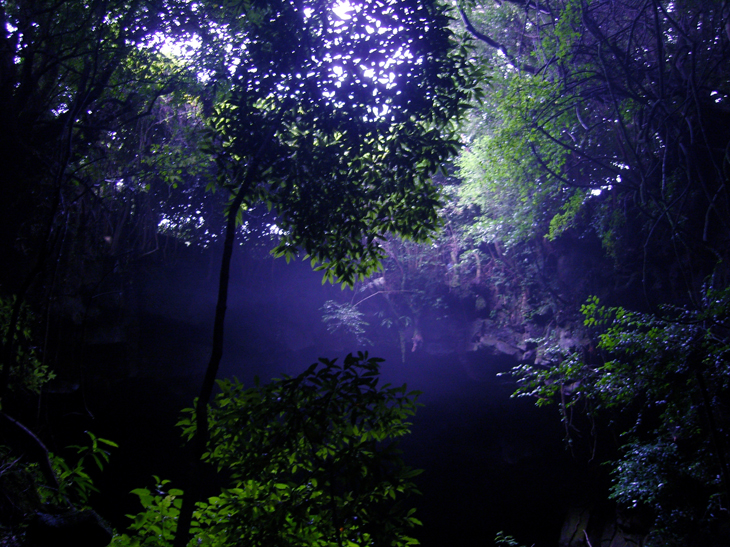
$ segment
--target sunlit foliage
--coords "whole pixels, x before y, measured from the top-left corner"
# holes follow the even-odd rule
[[[274,254],[291,258],[303,250],[327,279],[351,283],[375,271],[383,254],[379,242],[389,231],[414,240],[425,240],[437,226],[438,192],[429,177],[458,150],[457,122],[468,106],[468,100],[478,86],[475,69],[449,29],[446,8],[435,2],[359,2],[347,14],[334,10],[334,3],[322,1],[299,5],[283,2],[243,3],[221,13],[220,31],[211,35],[201,50],[225,69],[221,85],[230,89],[230,95],[214,110],[211,123],[216,135],[210,145],[219,165],[219,184],[233,189],[246,207],[262,201],[277,212],[281,238]]]
[[[348,545],[409,545],[415,543],[408,530],[419,523],[404,503],[408,495],[417,492],[411,480],[418,473],[403,464],[395,441],[409,432],[410,420],[416,409],[417,392],[407,392],[405,387],[378,386],[379,359],[362,354],[347,356],[341,365],[324,358],[297,377],[287,377],[246,389],[238,381],[219,381],[221,392],[215,398],[210,415],[211,437],[204,459],[226,473],[231,483],[218,495],[198,504],[191,532],[193,545]],[[182,490],[168,488],[163,480],[154,492],[147,489],[135,490],[145,510],[135,517],[131,534],[118,537],[114,545],[170,545],[181,503]],[[190,408],[180,422],[185,437],[192,437],[195,428],[194,411]]]
[[[369,340],[363,336],[368,323],[363,319],[364,313],[359,311],[355,305],[346,303],[340,304],[335,301],[329,300],[322,306],[323,316],[323,320],[327,325],[327,331],[333,334],[340,331],[354,335],[358,344],[372,344]]]
[[[726,9],[714,2],[588,2],[570,0],[540,4],[463,2],[462,21],[484,48],[482,58],[490,70],[489,91],[480,115],[475,118],[468,146],[459,163],[464,181],[461,200],[478,208],[489,237],[511,244],[533,236],[555,238],[567,229],[598,234],[607,252],[626,268],[656,255],[673,262],[676,285],[696,292],[718,257],[726,257],[727,249],[722,234],[727,232],[728,104],[727,74],[730,69]]]

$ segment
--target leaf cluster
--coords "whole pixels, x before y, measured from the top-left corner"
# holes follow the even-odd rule
[[[570,408],[582,400],[589,415],[610,417],[616,424],[628,424],[622,433],[621,456],[610,464],[614,481],[610,496],[628,507],[646,506],[656,513],[655,536],[661,539],[690,533],[694,521],[710,522],[723,517],[717,502],[727,493],[727,412],[720,402],[728,393],[730,342],[728,327],[729,291],[710,288],[706,290],[703,310],[665,308],[662,315],[632,312],[620,307],[607,308],[594,296],[583,307],[586,326],[599,331],[597,349],[589,352],[581,350],[559,355],[555,366],[543,368],[522,365],[514,370],[519,386],[516,396],[537,396],[540,403],[559,400],[564,421],[570,421]]]
[[[170,481],[154,476],[155,484],[154,491],[144,487],[135,489],[130,492],[138,497],[144,510],[135,515],[126,515],[134,521],[129,525],[130,534],[119,534],[114,537],[111,545],[129,547],[165,547],[172,544],[177,526],[177,521],[182,503],[183,490],[168,487]],[[202,543],[206,545],[217,545],[214,543]]]
[[[236,53],[229,97],[213,114],[211,125],[220,144],[216,149],[220,183],[243,193],[245,207],[261,201],[276,211],[282,236],[273,254],[291,259],[303,250],[328,280],[350,284],[376,271],[383,254],[378,242],[390,232],[418,241],[426,240],[438,224],[439,194],[429,177],[459,149],[457,123],[469,107],[468,100],[476,88],[466,48],[458,48],[444,6],[437,2],[362,2],[344,20],[335,15],[328,2],[312,2],[303,13],[292,3],[286,1],[241,7],[248,12],[226,34]],[[260,166],[260,172],[250,174],[253,165]],[[237,190],[244,180],[251,183]]]
[[[59,482],[59,491],[45,490],[41,489],[41,498],[45,501],[52,501],[58,503],[68,500],[72,500],[86,507],[89,501],[89,496],[99,490],[93,485],[93,480],[87,469],[90,460],[99,471],[103,470],[105,465],[109,460],[111,448],[118,448],[117,444],[110,440],[98,437],[90,431],[85,431],[88,438],[88,444],[68,446],[68,449],[75,451],[76,464],[70,465],[68,458],[63,458],[57,455],[51,454],[51,460]]]
[[[404,505],[405,498],[417,492],[411,479],[419,473],[404,465],[395,441],[409,432],[410,420],[416,409],[418,392],[407,392],[406,387],[377,386],[380,360],[361,353],[347,356],[341,365],[334,360],[322,359],[299,376],[283,378],[247,389],[236,380],[221,380],[209,414],[210,438],[203,459],[225,472],[231,483],[220,494],[198,503],[191,530],[195,540],[204,545],[358,545],[369,544],[408,545],[418,542],[407,534],[408,529],[420,523]],[[181,502],[179,489],[155,492],[140,488],[136,492],[145,510],[134,518],[133,535],[118,538],[121,545],[166,545],[172,537]],[[179,423],[185,438],[192,439],[195,434],[194,410],[188,409]]]
[[[363,319],[364,314],[357,309],[355,305],[345,303],[341,304],[329,299],[321,308],[323,312],[322,320],[327,326],[328,332],[334,333],[341,329],[346,332],[355,335],[358,344],[371,343],[364,336],[365,328],[370,324]]]
[[[16,297],[10,298],[0,298],[0,341],[0,347],[4,348],[9,342],[8,338],[10,329],[14,327],[14,337],[15,361],[12,365],[8,377],[8,388],[12,391],[20,392],[26,390],[39,395],[43,384],[55,378],[55,374],[39,357],[39,352],[35,342],[36,338],[33,332],[35,317],[27,305],[21,305],[17,326],[11,324],[12,313]],[[5,364],[1,364],[0,371]]]

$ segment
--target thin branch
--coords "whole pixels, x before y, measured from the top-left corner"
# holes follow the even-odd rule
[[[374,297],[380,294],[406,293],[413,293],[418,292],[415,290],[379,290],[364,298],[360,300],[356,303],[351,306],[356,307],[357,306],[373,297]]]
[[[620,175],[621,171],[594,158],[576,147],[571,146],[555,137],[541,126],[533,123],[532,127],[536,129],[546,136],[550,140],[559,146],[568,150],[580,157],[602,168],[615,175]]]
[[[7,441],[12,442],[12,447],[22,451],[27,457],[38,464],[40,472],[44,477],[49,487],[58,492],[62,492],[59,483],[50,461],[48,449],[38,437],[24,425],[3,412],[0,412],[0,430],[3,434],[3,438]],[[69,504],[68,500],[64,500]]]
[[[505,46],[477,30],[472,24],[463,8],[459,7],[458,9],[466,30],[475,38],[498,50],[505,56],[510,64],[515,68],[534,75],[539,73],[539,69],[527,64],[518,62],[507,50]]]

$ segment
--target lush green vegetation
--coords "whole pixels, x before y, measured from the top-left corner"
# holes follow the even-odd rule
[[[458,330],[463,349],[490,338],[509,343],[524,361],[514,369],[519,396],[536,397],[539,405],[557,400],[567,439],[577,457],[605,459],[614,484],[606,496],[644,516],[651,544],[702,545],[723,534],[727,523],[727,388],[724,364],[728,340],[726,307],[729,145],[729,40],[726,8],[711,2],[654,3],[561,1],[532,3],[459,2],[461,22],[477,43],[485,93],[465,129],[465,146],[448,178],[438,180],[449,199],[442,210],[443,231],[429,247],[391,240],[383,274],[359,287],[362,292],[327,319],[333,327],[350,325],[360,338],[376,339],[379,324],[398,328],[402,353],[439,336],[438,331],[425,332],[425,323],[449,325],[457,315],[474,321]]]
[[[11,500],[3,526],[19,531],[44,499],[68,507],[84,508],[93,486],[87,463],[103,463],[110,442],[95,437],[68,462],[49,454],[41,439],[20,423],[32,418],[33,397],[53,378],[64,346],[73,356],[84,342],[65,342],[68,324],[81,333],[98,309],[98,288],[109,277],[123,278],[149,255],[173,257],[177,246],[223,246],[212,351],[197,404],[181,421],[192,452],[186,495],[161,479],[155,490],[137,489],[143,509],[119,544],[236,544],[408,544],[412,515],[389,503],[393,494],[412,492],[411,475],[388,443],[406,432],[414,399],[393,388],[375,389],[376,363],[363,356],[348,358],[341,368],[329,360],[301,375],[246,390],[234,382],[216,382],[221,357],[230,265],[237,240],[287,259],[303,256],[328,280],[356,289],[322,309],[331,332],[349,331],[355,344],[386,341],[399,347],[403,359],[451,336],[460,355],[482,344],[511,348],[518,395],[558,404],[568,443],[579,457],[602,459],[613,483],[606,495],[622,507],[646,514],[645,540],[656,545],[707,545],[727,532],[729,498],[727,401],[730,126],[730,40],[728,3],[695,0],[638,2],[593,0],[418,2],[397,0],[357,2],[257,0],[188,3],[175,0],[18,1],[0,5],[0,149],[4,155],[0,207],[0,393],[4,441],[0,477],[7,491],[37,492]],[[229,485],[215,498],[196,500],[204,463],[226,470]],[[267,462],[259,461],[249,444],[266,448]],[[31,461],[17,460],[17,436]],[[503,545],[520,540],[502,534]]]
[[[379,360],[361,354],[347,356],[341,365],[323,358],[302,374],[246,389],[236,380],[221,381],[210,415],[210,444],[202,459],[228,475],[230,484],[218,495],[197,503],[192,529],[193,544],[200,545],[345,545],[409,545],[417,542],[407,535],[408,529],[420,523],[404,503],[407,495],[416,492],[411,479],[419,473],[408,468],[400,458],[395,440],[409,432],[409,417],[415,413],[417,393],[407,393],[404,387],[378,386]],[[116,538],[113,545],[171,545],[182,504],[182,492],[159,480],[155,490],[135,489],[145,510],[134,517],[129,533]],[[195,435],[195,410],[187,409],[179,424],[189,440]]]
[[[720,406],[728,391],[728,289],[718,290],[708,289],[702,310],[667,308],[661,316],[603,307],[595,296],[583,306],[585,325],[596,332],[598,341],[595,351],[586,352],[582,349],[562,355],[562,360],[549,368],[521,365],[512,372],[520,379],[516,396],[538,397],[538,405],[558,401],[568,443],[573,443],[577,430],[573,427],[574,409],[598,423],[610,418],[620,437],[620,457],[609,463],[613,480],[610,497],[626,507],[648,510],[655,520],[647,542],[652,545],[680,545],[710,541],[726,521],[724,501],[728,494],[727,444],[723,433],[727,417]]]
[[[175,521],[175,545],[186,546],[201,478],[200,467],[211,442],[208,409],[221,357],[229,272],[235,237],[262,206],[273,212],[268,232],[277,234],[274,253],[288,260],[303,253],[330,280],[348,285],[376,271],[384,254],[380,241],[390,233],[421,242],[435,232],[440,196],[429,176],[458,151],[459,123],[479,85],[478,72],[451,29],[446,7],[438,2],[362,2],[350,7],[329,1],[151,2],[102,1],[98,2],[7,2],[0,9],[2,35],[2,147],[9,167],[3,175],[2,246],[4,261],[2,288],[12,305],[3,306],[0,397],[4,413],[14,413],[23,397],[13,398],[22,386],[35,390],[51,374],[29,353],[22,313],[24,301],[32,301],[41,313],[57,317],[59,295],[77,297],[115,270],[159,250],[161,237],[206,245],[222,237],[224,246],[211,357],[188,435],[193,447],[188,490]],[[382,460],[399,472],[397,463],[379,455],[373,444],[397,433],[383,430],[353,411],[351,425],[362,430],[363,440],[347,458],[372,458],[369,481]],[[328,499],[343,495],[340,510],[368,524],[362,508],[350,509],[351,502],[384,516],[376,499],[352,500],[332,482]],[[376,530],[350,524],[340,542],[354,534],[369,543],[385,532],[396,539],[407,519]],[[8,427],[27,437],[45,462],[48,458],[42,441],[9,416]],[[356,384],[350,403],[368,409],[370,379]],[[296,522],[291,533],[333,535]],[[222,496],[235,505],[234,493],[247,486],[242,481]],[[324,488],[325,478],[312,476],[309,488]],[[383,404],[399,402],[393,394],[379,407],[383,420],[389,415]],[[63,476],[74,474],[73,468],[57,459]],[[58,488],[52,469],[47,465],[48,486]],[[76,473],[81,491],[88,491],[87,479]],[[374,484],[372,496],[392,495]],[[232,470],[238,463],[220,460],[216,463]],[[294,495],[292,483],[277,495]],[[176,56],[164,52],[171,45],[180,48]],[[392,415],[395,428],[403,416]]]

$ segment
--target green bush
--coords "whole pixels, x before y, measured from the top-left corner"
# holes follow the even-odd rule
[[[286,377],[247,389],[236,380],[219,381],[220,393],[216,396],[209,414],[209,443],[203,459],[225,473],[230,482],[218,495],[197,504],[193,525],[191,545],[227,545],[276,546],[295,545],[328,546],[386,545],[403,546],[418,543],[407,531],[420,523],[404,503],[408,495],[418,493],[411,479],[420,472],[407,467],[402,460],[395,441],[409,432],[409,418],[415,413],[417,392],[407,392],[405,387],[378,386],[379,360],[362,353],[347,356],[341,365],[323,358],[298,377]],[[165,546],[171,544],[181,503],[181,490],[167,489],[167,482],[158,480],[156,490],[138,489],[132,492],[139,496],[144,510],[133,518],[130,533],[115,538],[115,546]],[[179,423],[185,438],[192,439],[196,430],[193,409],[186,409]]]

